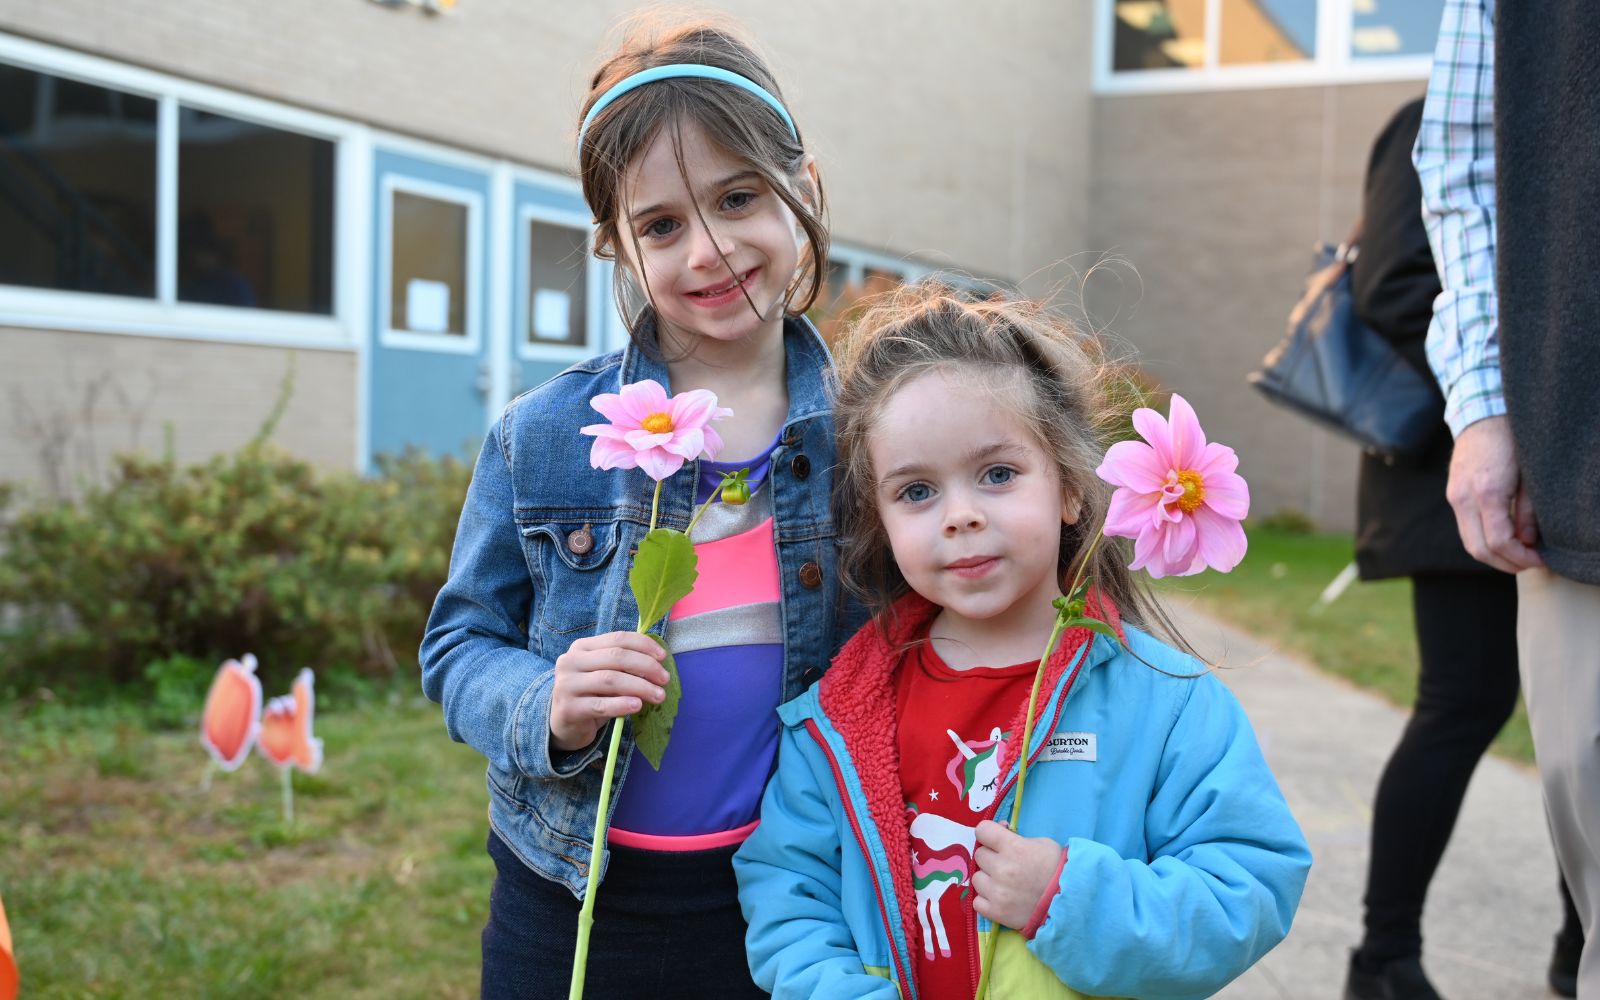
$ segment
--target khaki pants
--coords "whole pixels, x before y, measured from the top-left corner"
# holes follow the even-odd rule
[[[1579,1000],[1600,1000],[1600,853],[1600,586],[1581,584],[1540,568],[1518,573],[1518,641],[1521,676],[1554,845],[1587,936],[1579,973]]]

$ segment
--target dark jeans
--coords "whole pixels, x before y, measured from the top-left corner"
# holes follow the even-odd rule
[[[767,995],[751,982],[744,950],[745,923],[739,908],[731,862],[735,848],[679,854],[612,847],[610,864],[597,896],[586,969],[585,996],[599,1000],[690,1000],[694,998],[762,998]],[[482,998],[529,1000],[564,1000],[568,994],[580,902],[563,886],[533,873],[491,830],[487,849],[498,868],[482,942]]]
[[[1453,830],[1469,781],[1479,759],[1514,710],[1519,687],[1516,637],[1517,587],[1512,574],[1419,575],[1413,578],[1413,603],[1420,658],[1418,696],[1413,714],[1380,779],[1374,806],[1370,862],[1365,899],[1365,937],[1359,951],[1363,964],[1370,966],[1422,953],[1421,918],[1426,892]],[[1562,889],[1568,925],[1563,934],[1577,933],[1576,914]]]

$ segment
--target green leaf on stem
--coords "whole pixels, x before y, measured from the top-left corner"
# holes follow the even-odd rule
[[[690,593],[698,576],[696,566],[697,558],[692,544],[685,533],[669,529],[660,528],[649,531],[640,544],[628,577],[639,611],[639,631],[646,631],[655,625],[675,603]]]
[[[645,633],[663,647],[665,654],[663,665],[669,673],[669,680],[665,687],[665,699],[659,704],[646,703],[632,718],[633,734],[637,747],[655,769],[659,771],[669,742],[681,698],[681,685],[673,656],[662,639],[652,633]]]

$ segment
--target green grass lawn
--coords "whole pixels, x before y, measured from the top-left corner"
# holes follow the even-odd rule
[[[0,711],[0,883],[27,998],[76,997],[476,997],[481,933],[493,868],[483,849],[487,828],[482,758],[447,738],[438,708],[409,692],[372,695],[357,706],[323,700],[315,720],[327,757],[318,776],[295,775],[296,823],[282,824],[277,770],[253,754],[234,774],[217,774],[206,792],[200,787],[207,759],[194,731],[153,731],[136,707]]]
[[[1249,528],[1250,546],[1246,559],[1230,574],[1207,573],[1198,577],[1163,581],[1160,590],[1191,595],[1205,611],[1281,649],[1298,654],[1324,670],[1379,692],[1398,705],[1409,706],[1415,699],[1417,659],[1408,579],[1353,584],[1330,606],[1318,606],[1318,596],[1352,558],[1352,542],[1348,535],[1303,534],[1257,526]],[[1521,702],[1497,740],[1494,749],[1511,758],[1531,763],[1534,754]]]

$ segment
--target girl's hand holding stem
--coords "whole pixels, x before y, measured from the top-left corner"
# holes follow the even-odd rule
[[[1015,833],[1006,824],[985,820],[976,827],[977,847],[973,856],[979,870],[971,878],[975,893],[974,908],[979,915],[1004,926],[1019,930],[1027,925],[1041,899],[1055,888],[1055,881],[1061,865],[1062,845],[1048,837],[1028,838]]]
[[[556,661],[550,720],[551,745],[558,750],[569,753],[591,745],[601,728],[613,719],[634,714],[646,703],[661,704],[670,675],[662,664],[665,653],[661,644],[640,632],[618,631],[577,639]]]

